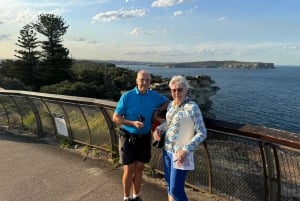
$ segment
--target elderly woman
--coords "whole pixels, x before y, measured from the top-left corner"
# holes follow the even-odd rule
[[[163,158],[165,179],[167,184],[168,196],[168,201],[186,201],[188,200],[184,189],[186,176],[188,171],[194,168],[193,154],[198,145],[206,139],[207,131],[205,126],[200,108],[195,102],[188,99],[187,94],[189,86],[188,81],[183,76],[177,75],[171,78],[169,85],[173,99],[167,107],[166,122],[157,127],[153,133],[154,140],[159,141],[161,140],[162,133],[165,133],[164,137],[165,141],[163,151]]]

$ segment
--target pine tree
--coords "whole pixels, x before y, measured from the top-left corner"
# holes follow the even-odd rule
[[[47,40],[41,42],[42,53],[41,56],[41,64],[38,69],[37,74],[41,85],[48,85],[58,83],[62,81],[70,79],[71,75],[71,71],[70,70],[73,63],[72,59],[69,56],[69,50],[62,45],[63,37],[69,27],[63,19],[59,16],[52,14],[40,14],[38,18],[37,22],[33,24],[34,27],[37,32],[45,36]]]
[[[38,64],[40,52],[35,50],[38,48],[39,43],[35,33],[32,26],[28,24],[27,23],[20,31],[20,35],[16,44],[16,45],[20,47],[21,49],[14,51],[18,54],[14,55],[14,56],[18,58],[18,59],[15,63],[14,67],[10,70],[13,72],[14,77],[20,80],[25,84],[28,85],[33,86],[35,85],[35,81],[34,70]]]

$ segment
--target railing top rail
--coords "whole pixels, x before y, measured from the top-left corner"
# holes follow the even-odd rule
[[[74,103],[83,104],[95,105],[107,108],[115,109],[117,103],[113,101],[105,100],[90,98],[83,97],[71,96],[55,94],[43,93],[27,91],[15,90],[0,90],[0,94],[16,95],[20,95],[33,97],[47,99],[49,100],[62,101]]]
[[[240,124],[222,121],[218,120],[206,119],[206,125],[207,127],[212,129],[217,130],[238,134],[239,136],[243,136],[253,138],[266,143],[272,143],[286,146],[298,149],[300,149],[300,134],[294,133],[289,132],[267,127],[249,124]]]

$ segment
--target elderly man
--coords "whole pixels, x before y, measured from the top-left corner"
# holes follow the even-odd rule
[[[119,148],[120,162],[123,166],[123,172],[122,181],[124,197],[124,200],[131,201],[141,201],[140,191],[142,180],[143,171],[145,166],[144,164],[149,162],[151,157],[151,145],[152,137],[150,132],[151,130],[151,121],[153,113],[156,109],[161,110],[166,109],[169,102],[168,98],[153,90],[149,89],[151,81],[151,74],[145,70],[141,70],[137,74],[136,82],[137,86],[133,89],[123,94],[118,103],[113,116],[113,121],[117,124],[121,126],[119,130]],[[132,197],[130,196],[131,186],[133,186],[133,193]]]

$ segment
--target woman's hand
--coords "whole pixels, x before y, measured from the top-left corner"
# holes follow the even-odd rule
[[[176,152],[176,158],[177,162],[178,162],[182,164],[184,160],[185,154],[186,156],[186,151],[182,150],[180,150]]]

